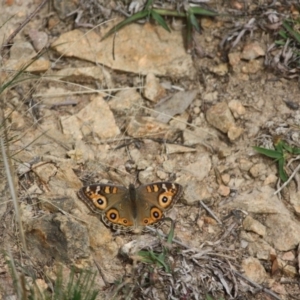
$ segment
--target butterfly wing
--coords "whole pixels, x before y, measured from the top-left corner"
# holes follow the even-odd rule
[[[164,182],[158,182],[150,184],[141,186],[136,189],[136,205],[137,211],[136,224],[139,226],[145,226],[153,224],[159,221],[164,216],[164,212],[171,208],[180,197],[182,194],[182,186],[176,183]]]
[[[130,200],[128,189],[122,186],[113,185],[105,184],[95,184],[93,185],[87,186],[80,189],[78,193],[79,198],[83,200],[92,211],[98,214],[100,213],[105,224],[109,226],[109,225],[113,225],[114,228],[119,229],[119,227],[130,227],[134,225],[134,220],[131,209]]]

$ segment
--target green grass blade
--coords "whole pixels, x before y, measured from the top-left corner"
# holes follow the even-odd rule
[[[292,29],[288,22],[285,20],[282,25],[283,25],[283,26],[288,32],[297,42],[298,43],[300,44],[300,34]]]
[[[204,16],[211,16],[211,17],[219,15],[217,14],[219,13],[209,10],[199,7],[191,7],[189,10],[192,14]]]
[[[200,29],[198,21],[195,16],[194,14],[189,12],[188,15],[189,20],[191,24],[196,30],[196,31],[200,33]]]
[[[141,11],[122,21],[115,26],[106,33],[101,40],[101,41],[103,40],[112,34],[118,31],[125,26],[138,20],[146,17],[149,15],[149,11],[147,10],[143,10],[145,11]]]
[[[258,147],[254,146],[253,149],[254,149],[259,153],[269,157],[272,158],[279,160],[279,159],[283,158],[283,153],[277,150],[273,150],[260,147]]]
[[[288,179],[288,177],[285,171],[284,170],[285,161],[284,158],[282,158],[278,160],[279,174],[280,179],[284,182],[286,182]]]
[[[160,25],[166,30],[169,32],[171,32],[171,31],[165,21],[158,13],[153,10],[151,11],[151,15],[156,22]]]
[[[153,1],[154,0],[148,0],[143,11],[148,10],[149,10],[151,5],[152,5]]]
[[[184,12],[179,12],[175,10],[163,9],[158,9],[156,8],[151,10],[152,12],[154,11],[158,14],[162,16],[166,16],[181,17],[185,17],[186,15],[186,13]]]
[[[193,25],[192,24],[188,14],[186,16],[187,21],[186,38],[186,48],[189,53],[192,50],[193,46],[192,33],[192,29]]]

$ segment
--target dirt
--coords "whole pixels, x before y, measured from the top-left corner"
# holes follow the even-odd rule
[[[299,100],[298,65],[287,58],[288,49],[270,48],[276,39],[284,16],[297,18],[300,8],[294,3],[271,3],[264,1],[244,7],[238,2],[222,3],[216,1],[207,5],[220,13],[219,17],[199,19],[202,29],[201,34],[194,32],[193,49],[189,54],[184,43],[185,34],[183,22],[174,23],[170,34],[155,24],[131,25],[103,42],[108,49],[116,39],[116,52],[99,53],[97,36],[103,35],[111,25],[94,26],[119,15],[115,10],[117,3],[104,1],[101,8],[95,1],[78,3],[83,16],[64,17],[77,7],[72,1],[63,9],[55,0],[52,7],[44,7],[17,36],[11,49],[6,48],[2,56],[1,81],[7,83],[23,61],[28,61],[41,49],[43,58],[31,65],[31,72],[21,74],[23,81],[11,83],[1,94],[2,124],[2,137],[7,143],[7,155],[11,157],[12,175],[7,174],[8,167],[1,166],[1,249],[4,254],[0,261],[0,289],[3,300],[26,291],[40,298],[38,290],[57,296],[53,290],[61,271],[67,283],[71,273],[89,270],[96,274],[91,289],[99,290],[98,299],[290,299],[298,299],[300,223],[299,217],[300,193],[297,173],[288,185],[275,196],[274,192],[281,186],[277,163],[254,151],[253,146],[273,148],[277,137],[295,148],[299,147]],[[130,231],[116,231],[102,222],[101,213],[95,214],[76,194],[82,187],[95,183],[139,186],[165,181],[180,184],[184,190],[179,201],[165,214],[176,221],[174,243],[168,244],[152,232],[134,233]],[[2,6],[9,16],[18,13],[3,26],[0,33],[3,42],[37,3],[7,2]],[[167,67],[164,55],[153,56],[158,39],[168,50],[168,34],[172,35],[172,42],[179,45]],[[89,38],[88,48],[80,39],[78,46],[68,47],[68,37],[79,34],[88,32],[92,28],[94,40]],[[132,47],[137,31],[145,33],[139,37],[143,51],[136,67]],[[11,178],[19,201],[20,217],[12,201],[13,195],[7,178]],[[285,168],[289,177],[298,163],[287,156],[290,166]],[[159,227],[167,236],[173,223],[167,220]],[[20,283],[25,280],[18,293],[14,284],[14,270]],[[140,249],[147,250],[147,264],[137,254]],[[165,265],[154,259],[156,253],[164,253]],[[271,23],[271,12],[273,18],[280,16],[280,21]],[[113,56],[125,60],[120,64],[114,61]],[[287,44],[291,50],[295,54],[295,45]],[[142,189],[136,189],[142,200]],[[9,269],[10,261],[16,266]]]

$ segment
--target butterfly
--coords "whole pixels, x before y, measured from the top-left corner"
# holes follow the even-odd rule
[[[144,185],[135,188],[134,184],[130,184],[128,189],[122,185],[102,184],[95,184],[83,187],[79,190],[78,194],[79,198],[85,202],[92,211],[102,215],[103,222],[114,229],[119,229],[127,231],[138,231],[146,226],[158,223],[164,216],[165,211],[169,210],[182,195],[182,186],[176,183],[166,182],[158,182]]]

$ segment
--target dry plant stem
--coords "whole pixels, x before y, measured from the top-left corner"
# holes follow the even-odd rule
[[[29,22],[41,9],[47,2],[49,0],[43,0],[42,2],[19,26],[8,38],[4,44],[2,46],[0,52],[0,53],[2,57],[4,53],[3,53],[5,48],[10,46],[11,43],[14,38]]]
[[[200,203],[205,210],[217,221],[221,226],[222,224],[222,223],[212,211],[211,211],[201,200]]]
[[[13,273],[12,277],[14,278],[16,286],[18,299],[25,299],[21,296],[24,296],[22,290],[21,284],[19,279],[18,278],[18,272],[17,272],[13,257],[9,249],[8,251],[8,256],[10,261],[11,271]],[[1,140],[2,142],[2,139]]]
[[[295,175],[300,169],[300,164],[299,164],[288,179],[281,187],[274,192],[274,195],[278,194],[284,187],[288,185],[291,180],[292,180]]]
[[[0,144],[3,161],[6,172],[8,182],[10,191],[14,206],[16,218],[16,222],[18,223],[19,233],[20,235],[23,248],[24,251],[27,252],[27,250],[25,238],[22,224],[21,217],[19,209],[19,205],[16,193],[16,191],[8,160],[5,149],[4,143],[2,138],[0,138]]]

